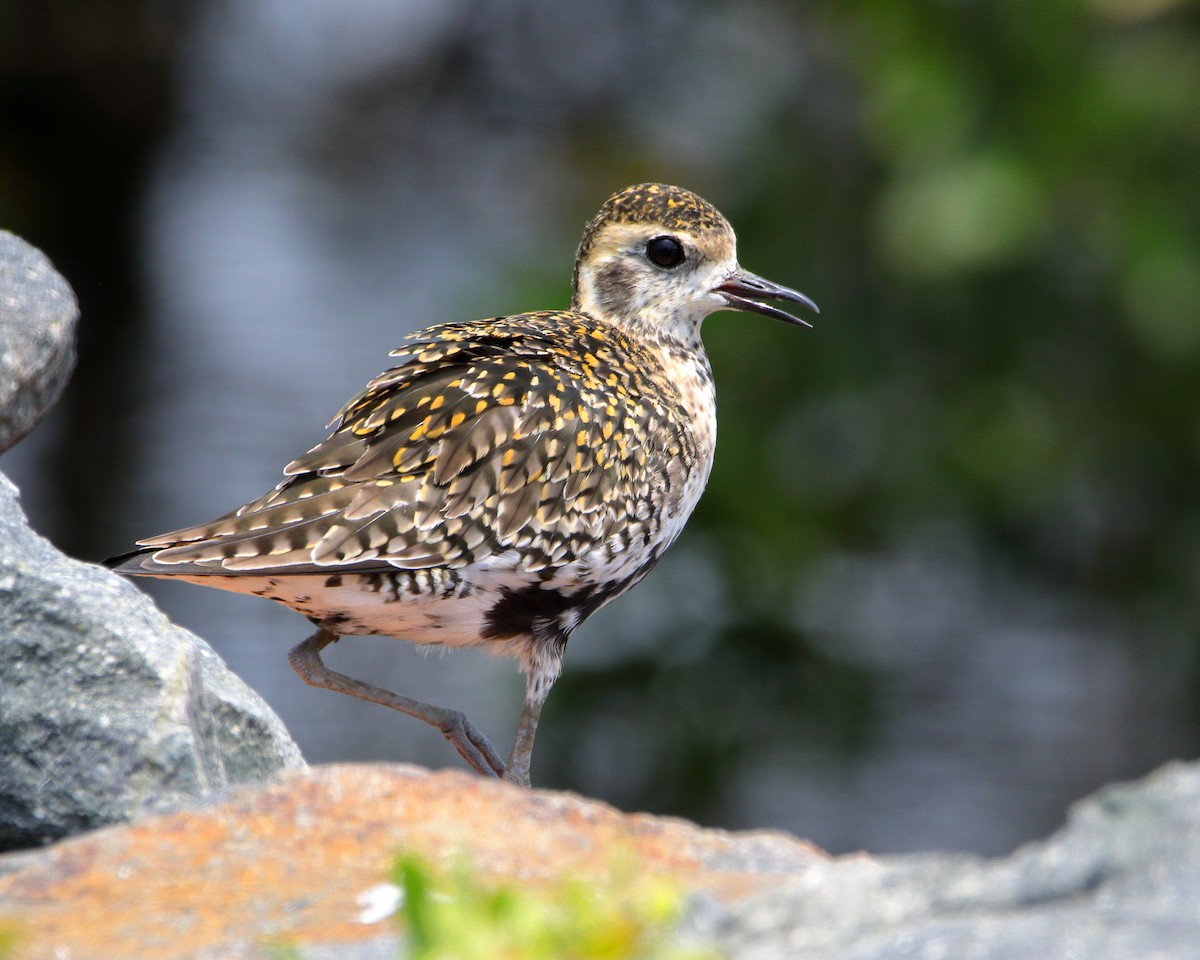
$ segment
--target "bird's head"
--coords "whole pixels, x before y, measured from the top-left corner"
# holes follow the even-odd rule
[[[755,312],[791,323],[808,326],[807,322],[767,303],[772,300],[797,302],[817,313],[817,307],[807,296],[754,275],[737,264],[735,233],[725,217],[703,198],[681,188],[660,184],[640,184],[623,190],[609,198],[586,228],[575,263],[573,308],[647,335],[695,343],[702,320],[710,313],[725,309]]]

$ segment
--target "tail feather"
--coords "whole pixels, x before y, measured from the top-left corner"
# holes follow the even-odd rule
[[[141,572],[142,560],[154,552],[151,548],[139,548],[127,553],[101,560],[101,565],[118,573],[133,574]]]

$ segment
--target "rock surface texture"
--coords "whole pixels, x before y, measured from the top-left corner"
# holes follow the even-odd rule
[[[998,860],[938,855],[899,858],[829,857],[794,838],[779,834],[733,834],[701,829],[683,821],[622,813],[598,802],[448,772],[433,774],[409,766],[360,765],[287,772],[266,786],[237,788],[215,805],[150,818],[0,860],[0,928],[7,926],[18,958],[265,958],[287,956],[357,960],[401,955],[393,919],[363,911],[399,850],[444,863],[465,855],[481,874],[533,887],[565,878],[602,877],[616,853],[634,857],[644,870],[671,880],[694,895],[685,930],[731,957],[842,960],[969,958],[973,960],[1056,960],[1060,958],[1195,958],[1200,930],[1200,768],[1174,765],[1137,784],[1109,788],[1079,806],[1059,834]]]
[[[32,429],[59,396],[69,377],[75,363],[75,330],[79,312],[75,297],[70,287],[42,253],[11,233],[0,231],[0,452],[9,448]]]
[[[172,624],[132,585],[101,567],[70,560],[28,528],[13,485],[0,474],[0,850],[25,847],[132,818],[150,808],[200,796],[227,785],[261,780],[279,768],[303,765],[299,750],[269,707],[238,678],[202,640]]]

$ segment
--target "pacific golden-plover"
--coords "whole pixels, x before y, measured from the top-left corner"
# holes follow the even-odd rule
[[[611,196],[586,228],[576,257],[571,308],[433,326],[411,335],[392,355],[400,359],[338,413],[331,436],[284,468],[284,479],[273,491],[212,522],[139,541],[140,550],[111,562],[122,573],[180,580],[270,598],[302,612],[319,630],[289,653],[291,665],[306,682],[391,707],[437,727],[476,771],[526,785],[541,706],[560,671],[567,639],[588,616],[641,580],[680,533],[700,496],[712,466],[716,428],[713,377],[699,334],[704,317],[722,309],[750,311],[799,325],[808,323],[765,302],[783,299],[817,310],[807,296],[744,271],[737,263],[733,228],[712,205],[689,191],[661,184],[640,184]],[[516,657],[526,677],[526,695],[508,763],[460,712],[411,699],[332,671],[321,662],[320,650],[343,635],[390,635],[423,645],[472,646]]]

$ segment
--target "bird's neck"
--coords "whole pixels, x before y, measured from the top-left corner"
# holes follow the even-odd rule
[[[664,311],[661,305],[653,304],[640,305],[634,302],[627,302],[617,309],[576,292],[572,300],[570,309],[616,327],[629,336],[650,346],[696,353],[703,357],[704,351],[700,333],[705,314]]]

